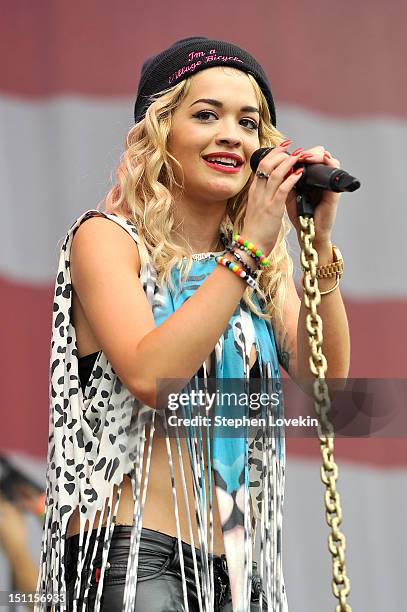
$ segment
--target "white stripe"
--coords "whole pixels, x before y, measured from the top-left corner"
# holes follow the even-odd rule
[[[354,193],[341,195],[333,233],[333,242],[339,246],[344,257],[345,272],[341,282],[341,290],[352,297],[367,298],[407,297],[404,265],[407,260],[406,219],[406,202],[404,180],[406,165],[405,143],[407,136],[407,121],[390,117],[360,118],[355,119],[324,116],[303,109],[285,105],[278,114],[278,128],[295,141],[292,147],[301,146],[305,148],[322,145],[340,160],[343,168],[361,181],[361,188]],[[293,232],[290,241],[297,253],[297,238]]]
[[[56,273],[59,247],[67,231],[77,217],[88,209],[96,207],[107,191],[123,148],[126,133],[132,122],[132,105],[129,99],[120,100],[86,99],[64,97],[36,103],[2,97],[0,101],[0,143],[2,141],[0,167],[0,199],[2,203],[2,222],[0,226],[0,273],[19,281],[35,284],[53,282]]]
[[[38,102],[3,96],[0,100],[2,156],[0,167],[0,196],[3,204],[0,228],[0,272],[16,281],[38,284],[52,282],[56,271],[59,244],[70,225],[79,214],[96,206],[106,193],[118,163],[127,130],[132,124],[132,98],[112,99],[70,97],[66,96]],[[407,295],[404,266],[407,256],[405,233],[405,201],[403,185],[407,121],[390,117],[374,117],[355,119],[325,116],[282,104],[278,110],[278,127],[295,141],[294,146],[308,147],[321,143],[341,160],[343,167],[362,181],[362,188],[353,194],[343,194],[332,237],[344,253],[345,271],[341,286],[344,292],[353,297],[370,298],[403,297]]]
[[[372,612],[381,612],[385,610],[400,611],[405,609],[405,564],[403,528],[407,511],[407,499],[405,493],[407,486],[407,471],[403,469],[378,469],[342,461],[339,456],[339,478],[337,483],[343,514],[341,529],[346,539],[346,567],[351,586],[350,601],[353,610],[368,610]],[[323,499],[325,488],[320,479],[319,462],[305,459],[287,459],[286,490],[284,505],[284,526],[283,537],[284,573],[290,610],[311,610],[321,612],[334,609],[336,600],[331,593],[332,566],[327,544],[329,528],[326,524]]]

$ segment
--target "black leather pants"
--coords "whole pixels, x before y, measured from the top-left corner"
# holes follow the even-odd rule
[[[177,538],[152,530],[142,528],[140,545],[136,600],[134,612],[185,612]],[[122,608],[131,530],[130,526],[116,525],[111,542],[105,574],[101,607],[101,612],[121,612]],[[215,606],[213,612],[232,612],[232,607],[228,574],[225,556],[214,555]],[[73,609],[72,605],[74,586],[77,573],[77,560],[79,535],[67,538],[65,560],[68,607],[69,612]],[[195,583],[192,554],[190,545],[183,543],[183,554],[188,597],[189,612],[199,612]],[[93,611],[101,565],[104,528],[102,530],[92,572],[91,585],[88,595],[87,612]],[[261,582],[255,561],[253,565],[251,612],[260,612],[259,603],[259,596],[261,589]],[[87,557],[82,575],[82,587],[86,584],[90,564]],[[92,533],[88,551],[92,549],[96,534],[96,529]],[[82,610],[83,596],[82,590],[78,603],[78,610]],[[200,569],[200,552],[196,550],[198,569]],[[263,598],[263,611],[267,610],[267,606]]]

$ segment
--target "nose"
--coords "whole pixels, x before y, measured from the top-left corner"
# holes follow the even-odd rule
[[[236,146],[241,144],[242,142],[241,138],[229,136],[225,136],[223,137],[217,137],[216,142],[220,144],[225,144],[234,145]]]
[[[234,122],[230,121],[224,121],[220,127],[219,131],[216,138],[216,144],[227,144],[231,145],[238,146],[242,144],[242,135],[238,132],[239,128]]]

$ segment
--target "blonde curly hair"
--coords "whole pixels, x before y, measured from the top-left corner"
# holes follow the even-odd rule
[[[180,163],[168,152],[167,143],[171,128],[173,113],[189,92],[191,81],[190,77],[154,96],[144,118],[129,129],[126,139],[126,146],[116,173],[117,181],[105,198],[106,212],[112,212],[133,222],[137,228],[141,239],[140,252],[141,262],[151,261],[157,273],[157,283],[161,288],[165,283],[174,289],[171,273],[172,267],[177,266],[180,271],[181,283],[186,281],[192,265],[192,250],[185,239],[185,246],[176,245],[171,237],[176,230],[174,217],[175,201],[173,194],[176,188],[183,190],[174,175],[172,163],[181,168]],[[287,290],[287,281],[293,270],[292,258],[289,254],[286,237],[290,229],[289,219],[285,212],[277,242],[270,256],[270,265],[259,273],[257,294],[260,310],[253,299],[254,289],[247,287],[242,298],[247,306],[258,316],[267,320],[277,316],[282,320],[282,312]],[[241,233],[243,225],[250,186],[253,179],[253,174],[239,193],[228,201],[220,229],[228,236],[233,232]],[[272,125],[267,102],[255,79],[248,74],[255,91],[260,110],[259,137],[261,147],[276,146],[286,138]]]

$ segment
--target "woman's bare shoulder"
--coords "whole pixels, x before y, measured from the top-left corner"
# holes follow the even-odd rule
[[[138,345],[144,336],[155,328],[154,318],[140,279],[140,259],[137,244],[132,236],[120,225],[108,218],[96,216],[90,218],[80,225],[74,237],[71,247],[71,276],[73,289],[77,296],[89,326],[94,345],[100,347],[127,388],[134,392],[139,375],[135,369],[135,357]]]
[[[137,243],[134,239],[121,225],[110,218],[100,215],[95,215],[82,222],[76,230],[73,239],[71,249],[71,273],[73,268],[75,268],[76,261],[83,258],[90,257],[102,252],[113,254],[114,253],[116,261],[125,259],[134,265],[138,276],[140,272],[140,257]]]

